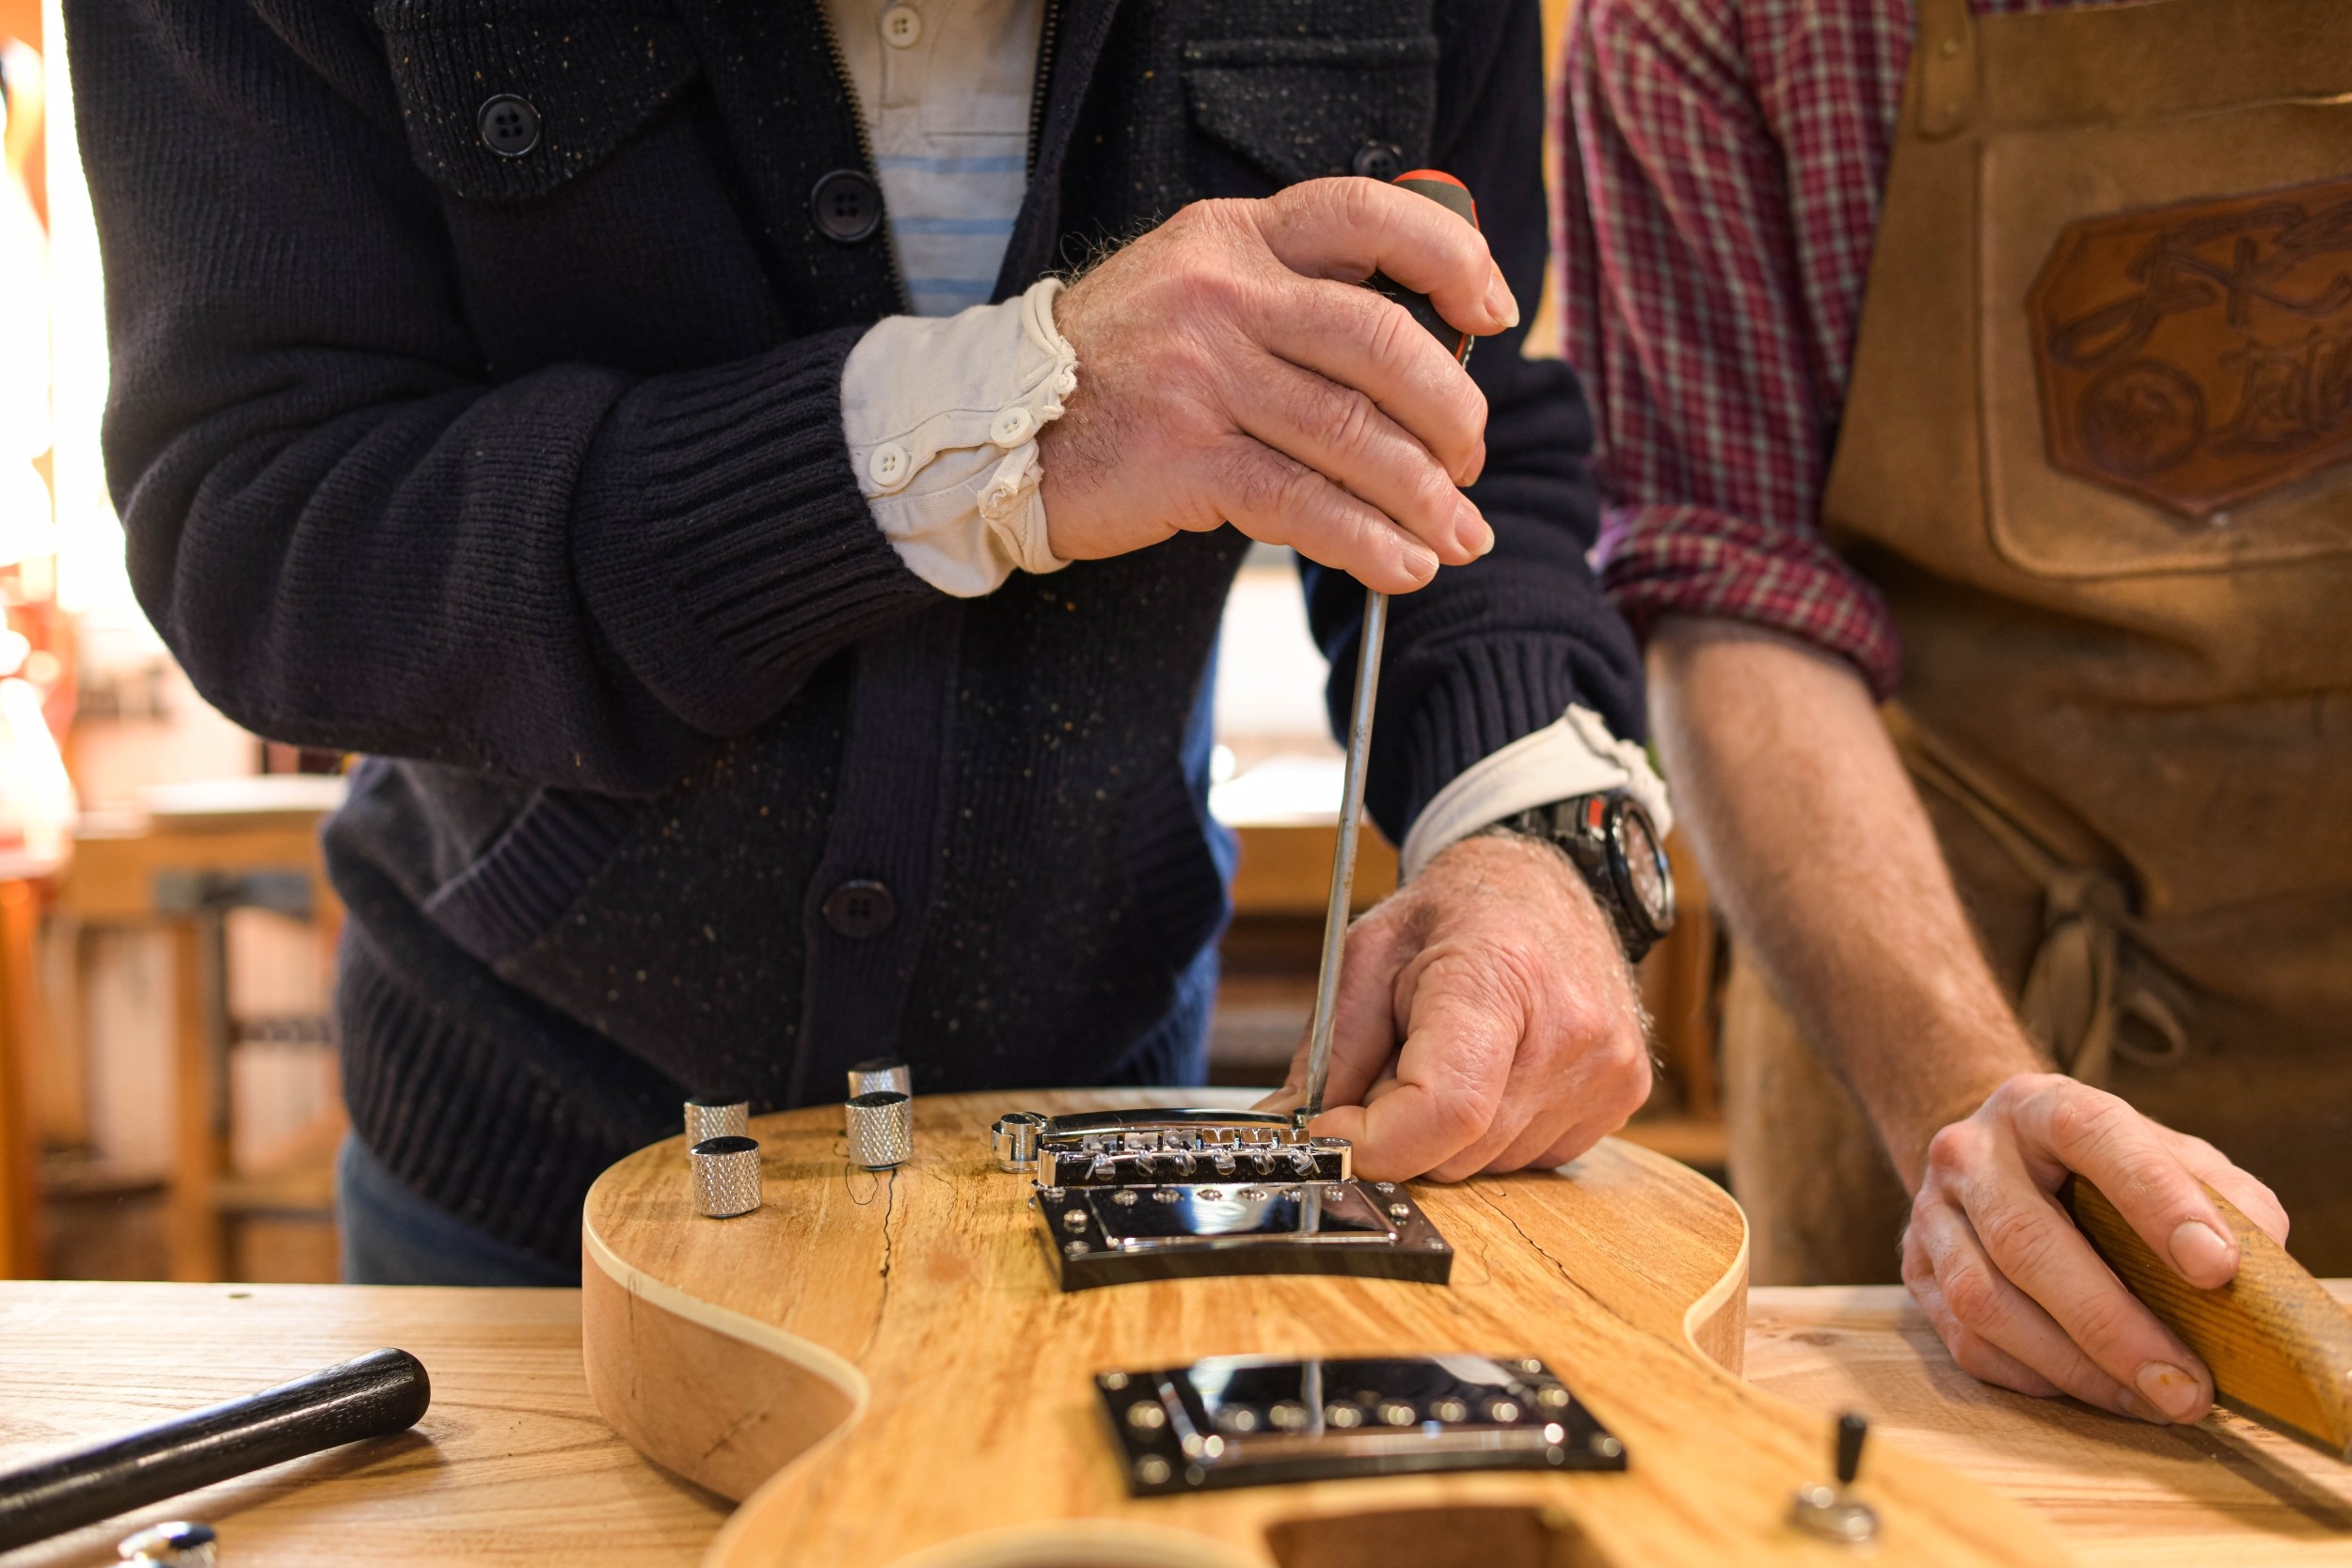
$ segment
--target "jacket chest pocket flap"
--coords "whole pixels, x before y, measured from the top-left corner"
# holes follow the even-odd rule
[[[1434,36],[1425,32],[1354,38],[1252,38],[1193,41],[1184,47],[1185,87],[1194,119],[1200,132],[1281,184],[1354,172],[1354,158],[1369,144],[1386,144],[1400,150],[1406,168],[1427,156],[1434,127],[1438,45]]]
[[[675,19],[645,4],[531,4],[509,0],[378,0],[373,18],[386,36],[390,68],[414,160],[442,189],[468,199],[515,201],[545,196],[618,150],[672,103],[698,69],[684,30]]]

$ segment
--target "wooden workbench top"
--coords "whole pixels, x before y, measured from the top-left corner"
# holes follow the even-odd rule
[[[2236,1568],[2352,1563],[2352,1468],[2314,1447],[2223,1409],[2193,1428],[2158,1428],[2108,1416],[2067,1401],[2032,1399],[1987,1387],[1960,1371],[1900,1287],[1752,1290],[1745,1373],[1752,1383],[1795,1403],[1822,1411],[1855,1409],[1870,1417],[1874,1438],[1883,1436],[2042,1510],[2074,1547],[2081,1564]],[[2340,1299],[2352,1300],[2352,1280],[2326,1282]]]
[[[221,1528],[224,1568],[334,1561],[342,1568],[376,1563],[692,1564],[728,1511],[725,1503],[645,1464],[603,1427],[588,1400],[580,1359],[578,1293],[561,1291],[484,1291],[0,1282],[0,1468],[259,1387],[389,1343],[417,1353],[435,1377],[433,1409],[414,1433],[365,1449],[321,1454],[0,1559],[7,1568],[113,1562],[115,1541],[136,1526],[167,1517],[200,1517]],[[2226,1411],[2197,1429],[2164,1431],[1982,1387],[1955,1370],[1898,1289],[1753,1291],[1746,1370],[1753,1382],[1802,1406],[1866,1411],[1880,1434],[2045,1510],[2086,1564],[2352,1565],[2352,1468]]]

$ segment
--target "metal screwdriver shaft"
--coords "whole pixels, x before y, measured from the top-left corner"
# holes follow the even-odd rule
[[[1352,903],[1352,893],[1388,609],[1389,594],[1368,589],[1360,635],[1335,849],[1311,1022],[1305,1097],[1295,1117],[1302,1126],[1322,1113],[1330,1066],[1338,989]],[[1426,299],[1375,274],[1371,286],[1401,304],[1443,342],[1450,342],[1457,362],[1466,362],[1472,340],[1445,323]],[[1466,189],[1450,176],[1428,170],[1416,170],[1398,177],[1393,183],[1438,202],[1477,227],[1475,209]]]
[[[1359,644],[1355,691],[1344,767],[1343,795],[1311,1031],[1307,1093],[1297,1117],[1302,1124],[1322,1113],[1329,1069],[1338,983],[1352,903],[1352,893],[1389,595],[1368,589]]]

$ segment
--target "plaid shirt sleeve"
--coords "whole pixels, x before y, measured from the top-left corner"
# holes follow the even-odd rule
[[[1913,26],[1911,0],[1581,0],[1572,23],[1557,112],[1561,148],[1559,234],[1567,351],[1597,408],[1597,468],[1609,502],[1598,551],[1604,579],[1639,634],[1667,612],[1735,618],[1791,634],[1850,659],[1882,699],[1900,677],[1900,644],[1883,599],[1821,538],[1818,513],[1840,410]]]

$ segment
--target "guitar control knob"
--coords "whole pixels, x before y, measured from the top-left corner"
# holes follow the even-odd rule
[[[1029,1170],[1037,1164],[1039,1147],[1046,1118],[1042,1115],[1032,1112],[1011,1112],[998,1118],[992,1128],[992,1150],[1003,1170],[1013,1172]]]
[[[851,1096],[845,1104],[850,1163],[875,1171],[894,1167],[911,1159],[913,1152],[912,1101],[907,1093],[891,1091],[871,1091]]]
[[[873,1058],[854,1064],[848,1071],[848,1096],[852,1099],[864,1094],[888,1092],[908,1096],[912,1095],[911,1071],[908,1063],[895,1058]]]
[[[709,1218],[730,1218],[759,1209],[762,1198],[761,1164],[756,1142],[748,1136],[723,1135],[698,1142],[689,1149],[696,1212]]]
[[[748,1101],[735,1096],[698,1096],[685,1101],[683,1109],[685,1142],[689,1148],[708,1139],[724,1136],[748,1136]]]
[[[216,1536],[212,1528],[199,1522],[175,1521],[156,1525],[124,1539],[119,1545],[119,1555],[126,1563],[161,1568],[213,1568],[217,1560]]]
[[[1830,1540],[1858,1546],[1873,1541],[1880,1526],[1875,1511],[1854,1495],[1853,1487],[1867,1433],[1867,1420],[1857,1413],[1841,1414],[1836,1432],[1836,1486],[1818,1484],[1800,1489],[1794,1499],[1791,1517],[1803,1529]]]

